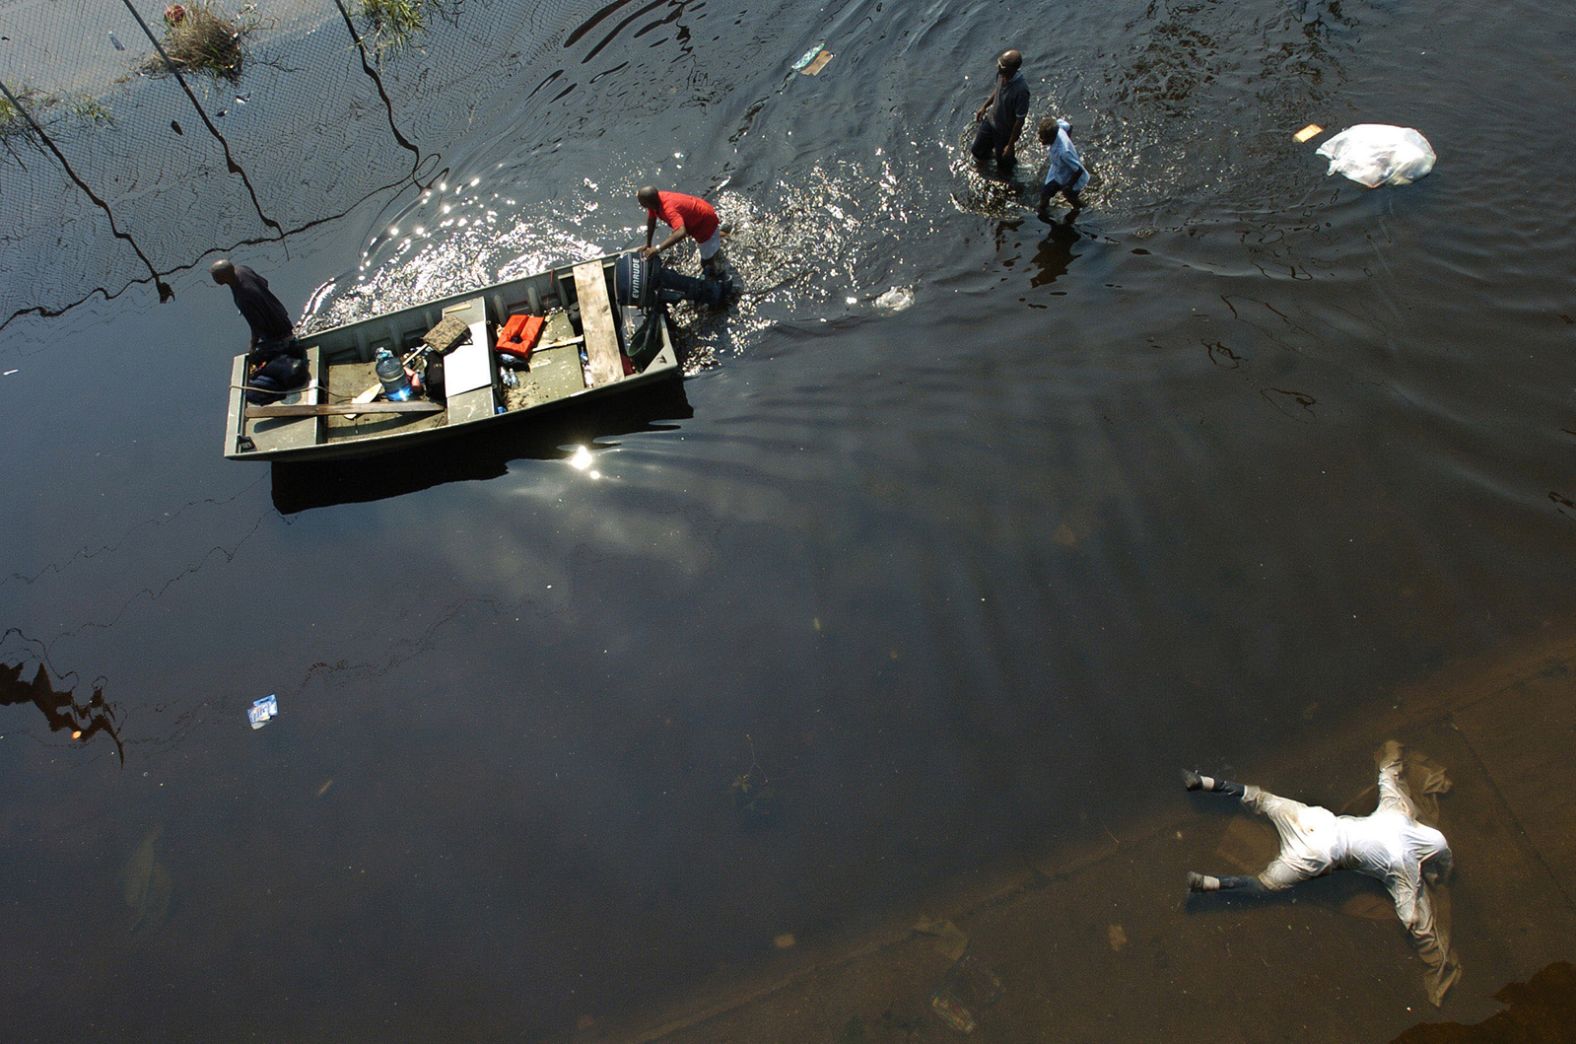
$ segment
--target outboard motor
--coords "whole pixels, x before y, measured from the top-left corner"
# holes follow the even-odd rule
[[[621,254],[615,261],[614,280],[615,298],[619,305],[645,311],[656,303],[651,260],[642,257],[637,251]]]
[[[615,295],[619,304],[647,311],[669,304],[685,301],[707,307],[718,308],[726,304],[729,284],[723,280],[694,278],[669,269],[655,256],[646,259],[637,252],[622,254],[615,262]]]

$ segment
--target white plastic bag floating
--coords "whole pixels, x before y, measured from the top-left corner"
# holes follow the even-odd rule
[[[1316,153],[1331,160],[1327,174],[1339,173],[1369,188],[1385,185],[1405,185],[1429,174],[1437,158],[1426,138],[1415,129],[1379,124],[1359,124],[1346,129],[1321,145]]]

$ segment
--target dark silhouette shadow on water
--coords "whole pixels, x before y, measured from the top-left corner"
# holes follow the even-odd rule
[[[272,495],[275,508],[283,515],[343,504],[369,502],[405,495],[450,482],[488,480],[505,474],[511,461],[521,459],[556,460],[570,456],[565,447],[635,432],[677,430],[677,422],[694,416],[681,382],[676,380],[661,386],[630,393],[594,409],[565,408],[555,413],[498,425],[484,424],[477,430],[403,448],[398,446],[376,456],[338,461],[273,464]]]
[[[173,299],[174,293],[172,288],[162,280],[161,275],[137,242],[130,234],[120,229],[115,219],[115,214],[107,202],[97,194],[77,172],[54,141],[34,119],[29,111],[4,83],[0,81],[0,95],[4,96],[13,113],[23,118],[41,146],[46,147],[73,182],[106,215],[112,234],[127,243],[147,268],[158,292],[161,303]]]
[[[1041,242],[1033,259],[1035,271],[1030,281],[1031,286],[1038,287],[1051,285],[1066,272],[1077,255],[1073,249],[1084,235],[1072,224],[1079,211],[1070,209],[1060,220],[1047,221],[1047,236]]]
[[[73,690],[56,690],[43,663],[38,665],[31,681],[22,681],[25,665],[19,662],[14,664],[0,663],[0,707],[31,703],[42,713],[52,731],[68,733],[74,741],[85,743],[100,732],[106,734],[114,744],[121,763],[124,766],[124,750],[114,718],[113,708],[105,701],[101,685],[95,684],[91,695],[85,703],[76,702]]]
[[[356,48],[363,71],[372,83],[384,105],[391,133],[401,147],[412,153],[414,157],[410,178],[419,185],[418,173],[423,157],[420,149],[403,135],[396,124],[393,103],[386,90],[381,77],[374,67],[363,39],[356,30],[352,18],[340,0],[334,0],[335,6],[341,15],[347,31]]]
[[[1576,1022],[1576,968],[1570,961],[1557,961],[1546,966],[1525,982],[1509,983],[1494,994],[1495,999],[1506,1005],[1505,1009],[1480,1022],[1469,1024],[1457,1022],[1421,1023],[1394,1037],[1395,1044],[1451,1044],[1471,1042],[1509,1042],[1569,1041]]]

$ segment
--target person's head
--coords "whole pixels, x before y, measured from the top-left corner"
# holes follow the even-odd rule
[[[648,185],[640,188],[637,192],[637,200],[640,204],[648,209],[656,209],[660,203],[658,190],[653,186]]]
[[[222,258],[214,262],[210,267],[210,274],[214,282],[221,285],[228,285],[233,283],[235,279],[235,268],[231,260]]]
[[[1003,52],[997,59],[997,65],[998,75],[1004,79],[1011,79],[1020,69],[1022,62],[1021,52],[1015,49],[1010,49]]]
[[[1067,119],[1048,116],[1041,120],[1038,126],[1039,140],[1044,144],[1049,145],[1055,140],[1059,131],[1070,132],[1071,126]]]

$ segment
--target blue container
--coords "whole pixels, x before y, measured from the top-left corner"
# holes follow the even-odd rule
[[[388,348],[380,348],[377,353],[375,363],[375,371],[382,385],[385,397],[392,401],[405,401],[411,398],[412,392],[408,377],[402,364]]]

